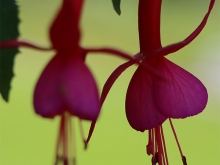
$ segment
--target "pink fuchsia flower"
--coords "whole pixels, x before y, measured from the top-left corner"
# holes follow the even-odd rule
[[[161,47],[160,34],[160,11],[161,1],[153,2],[155,1],[147,2],[140,0],[139,3],[139,29],[140,51],[142,58],[142,62],[145,63],[155,69],[166,81],[159,79],[152,74],[145,71],[140,67],[138,67],[131,80],[127,91],[126,100],[126,115],[131,126],[138,131],[142,131],[150,129],[162,124],[167,118],[183,118],[195,115],[201,112],[205,108],[208,97],[206,89],[199,79],[177,65],[166,59],[164,56],[180,49],[191,42],[201,31],[205,25],[215,1],[211,1],[209,9],[202,22],[192,34],[183,41],[166,47]],[[152,9],[146,10],[146,6],[151,6]],[[166,54],[161,55],[163,50]],[[156,12],[153,15],[152,12]],[[170,50],[168,51],[169,46]]]
[[[58,115],[61,115],[60,130],[58,137],[55,165],[59,160],[59,150],[61,150],[61,160],[67,165],[70,160],[68,160],[70,156],[69,149],[73,147],[68,139],[71,133],[71,129],[70,116],[76,116],[80,119],[89,120],[93,120],[97,118],[100,110],[98,91],[95,81],[90,71],[84,63],[83,51],[79,46],[80,34],[78,25],[79,23],[83,1],[81,0],[64,0],[61,8],[50,29],[50,37],[53,49],[56,51],[56,54],[48,64],[42,73],[36,85],[34,93],[34,106],[35,112],[43,117],[52,118]],[[75,155],[72,159],[75,160]]]
[[[165,142],[162,130],[162,123],[169,118],[171,125],[173,131],[179,147],[183,163],[186,164],[186,159],[182,152],[173,126],[170,118],[184,118],[195,115],[203,111],[206,106],[208,97],[207,91],[201,81],[193,75],[164,57],[179,50],[188,44],[197,37],[204,27],[207,21],[214,4],[215,0],[211,0],[208,11],[199,26],[183,41],[164,47],[161,46],[160,33],[160,13],[162,0],[155,1],[151,0],[147,1],[143,0],[139,0],[139,9],[138,13],[139,29],[140,52],[134,57],[144,64],[154,69],[160,76],[155,76],[154,74],[147,71],[142,67],[138,67],[133,76],[129,84],[126,96],[125,108],[128,121],[131,127],[138,131],[144,132],[145,130],[149,130],[149,136],[148,153],[153,155],[152,164],[167,165],[168,161],[166,150]],[[110,75],[103,88],[101,98],[101,105],[102,105],[109,91],[116,80],[120,75],[124,71],[134,63],[130,61],[120,66]],[[91,125],[89,134],[87,140],[89,142],[95,126],[96,121],[93,121]]]
[[[92,121],[97,119],[100,111],[100,106],[97,86],[93,77],[85,62],[85,57],[88,52],[107,53],[125,58],[134,62],[135,63],[139,63],[139,61],[126,54],[116,50],[107,48],[97,49],[84,49],[79,46],[80,38],[79,23],[83,2],[83,0],[63,0],[63,4],[50,29],[50,37],[52,44],[52,48],[46,48],[35,45],[28,42],[13,40],[0,43],[0,48],[9,48],[21,46],[41,50],[55,50],[56,54],[47,65],[43,71],[36,85],[34,93],[34,108],[36,113],[46,118],[53,118],[58,115],[61,116],[60,127],[57,144],[56,157],[55,165],[60,159],[67,165],[70,158],[69,149],[73,148],[69,137],[71,133],[71,116],[75,116],[79,118],[80,123],[81,134],[84,142],[84,137],[81,124],[81,120],[90,120]],[[61,149],[61,157],[59,155]],[[75,157],[72,158],[75,162]]]
[[[80,15],[83,1],[64,0],[61,9],[56,18],[50,29],[50,36],[53,47],[56,51],[56,54],[48,64],[42,73],[37,83],[34,94],[34,105],[36,113],[44,117],[51,118],[57,115],[61,115],[65,112],[68,112],[72,115],[77,116],[82,119],[89,120],[95,119],[98,115],[100,110],[98,92],[96,84],[93,77],[91,73],[85,64],[82,58],[83,53],[81,49],[78,44],[79,43],[80,35],[78,25]],[[70,20],[65,18],[70,18]]]

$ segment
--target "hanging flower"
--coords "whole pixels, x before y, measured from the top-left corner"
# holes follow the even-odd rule
[[[78,26],[80,18],[83,1],[69,0],[64,0],[61,8],[50,29],[50,37],[53,49],[56,51],[56,54],[48,64],[42,73],[37,83],[34,93],[34,104],[35,112],[40,115],[47,118],[52,118],[58,115],[61,115],[60,129],[58,137],[55,163],[56,165],[61,158],[65,165],[68,165],[71,151],[69,149],[75,147],[70,145],[71,141],[69,138],[71,135],[71,123],[70,116],[76,116],[80,119],[89,120],[93,120],[97,118],[100,110],[99,99],[97,87],[94,79],[90,71],[84,63],[83,51],[79,46],[80,34]],[[73,155],[73,161],[75,161],[75,155]],[[62,153],[58,153],[60,149]]]
[[[106,53],[118,56],[132,61],[141,65],[138,60],[133,59],[133,57],[114,49],[106,48],[97,49],[91,48],[83,48],[79,46],[80,37],[79,23],[83,4],[83,0],[63,0],[62,6],[50,28],[50,39],[52,44],[51,48],[40,47],[29,42],[14,40],[7,41],[0,43],[0,48],[10,48],[22,46],[44,51],[53,50],[57,53],[55,55],[44,69],[35,87],[33,103],[34,103],[34,108],[36,113],[45,118],[53,118],[56,116],[61,116],[60,123],[60,127],[57,142],[56,156],[55,163],[56,165],[59,161],[63,161],[65,165],[68,165],[71,160],[75,162],[75,151],[71,135],[71,116],[75,116],[79,118],[80,132],[86,149],[87,144],[85,143],[83,129],[81,124],[81,120],[88,120],[93,121],[97,119],[100,111],[100,105],[97,87],[96,83],[89,69],[85,63],[85,57],[89,52]],[[146,69],[152,70],[146,66],[142,66]]]
[[[149,130],[149,142],[147,148],[147,153],[153,155],[152,164],[167,165],[168,161],[164,137],[162,127],[163,122],[167,119],[169,120],[179,148],[184,165],[186,165],[186,159],[182,152],[173,126],[170,118],[184,118],[195,115],[203,111],[206,106],[208,98],[207,90],[206,89],[199,79],[179,66],[168,60],[164,56],[175,52],[187,45],[198,36],[204,27],[207,21],[214,4],[215,0],[211,0],[208,11],[199,26],[183,41],[164,47],[161,46],[160,33],[160,13],[162,0],[154,1],[139,0],[139,9],[138,13],[139,29],[140,52],[135,57],[136,59],[141,61],[141,63],[154,69],[160,76],[156,76],[154,73],[146,71],[143,67],[139,66],[135,72],[129,84],[127,91],[125,104],[126,114],[129,123],[132,128],[138,131],[144,132],[145,130]],[[111,87],[122,72],[134,63],[130,61],[121,65],[115,69],[106,82],[103,88],[101,98],[101,105],[102,105]],[[87,140],[88,144],[94,129],[96,121],[93,121],[91,125],[89,134]]]

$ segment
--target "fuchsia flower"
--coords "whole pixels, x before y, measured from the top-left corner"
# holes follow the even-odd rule
[[[53,118],[59,114],[61,117],[60,127],[57,144],[55,165],[61,159],[65,165],[68,165],[70,155],[73,151],[69,152],[71,148],[75,148],[71,144],[71,116],[78,116],[80,123],[81,135],[85,143],[81,122],[81,120],[89,120],[93,121],[97,119],[100,111],[100,105],[97,86],[93,77],[90,71],[87,67],[84,61],[85,57],[88,52],[107,53],[125,58],[134,62],[135,63],[139,63],[139,61],[126,54],[116,50],[107,48],[97,49],[84,49],[79,46],[80,37],[79,24],[83,1],[84,0],[63,0],[63,4],[50,29],[50,39],[52,43],[52,48],[46,48],[37,46],[28,42],[13,40],[0,43],[0,48],[9,48],[21,46],[42,50],[55,50],[56,54],[47,65],[43,71],[36,85],[34,93],[34,108],[36,113],[46,118]],[[75,155],[73,155],[73,161],[75,161]],[[60,149],[62,156],[59,156]],[[151,68],[144,67],[148,69],[152,71]]]
[[[201,23],[186,39],[180,42],[164,47],[161,46],[160,33],[160,15],[162,0],[139,0],[139,11],[138,13],[139,29],[140,53],[135,56],[136,59],[141,61],[144,64],[154,69],[160,76],[156,76],[154,73],[146,71],[143,67],[139,66],[135,72],[129,84],[127,91],[125,104],[126,114],[129,123],[132,128],[138,131],[144,132],[145,130],[149,130],[149,141],[147,147],[147,153],[153,156],[152,161],[153,165],[157,163],[160,165],[168,165],[168,157],[167,157],[165,141],[163,133],[162,124],[167,118],[169,120],[179,148],[182,159],[184,165],[186,165],[186,159],[181,150],[172,122],[170,118],[184,118],[195,115],[203,111],[206,106],[208,98],[207,90],[198,78],[197,78],[179,66],[170,61],[163,56],[165,56],[179,50],[188,44],[199,35],[206,23],[214,4],[215,0],[211,0],[208,11]],[[101,106],[113,84],[123,71],[134,63],[130,61],[120,66],[113,72],[104,85],[101,97]],[[90,130],[87,141],[89,143],[96,121],[93,121]]]
[[[71,127],[70,122],[70,115],[76,116],[80,119],[88,120],[92,120],[96,119],[99,113],[100,109],[98,91],[94,78],[84,62],[84,54],[79,46],[80,34],[78,26],[80,18],[83,1],[81,0],[64,0],[61,9],[58,14],[50,29],[50,37],[53,47],[56,51],[56,54],[48,64],[41,75],[37,83],[34,94],[34,107],[37,114],[47,118],[52,118],[57,115],[61,115],[60,131],[57,143],[57,158],[55,164],[57,163],[59,157],[58,153],[60,146],[62,151],[62,159],[65,165],[67,165],[69,160],[68,148],[73,147],[68,142],[68,138],[70,129],[67,127]]]

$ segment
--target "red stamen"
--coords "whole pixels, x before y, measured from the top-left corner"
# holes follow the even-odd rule
[[[81,119],[77,120],[79,121],[79,124],[80,134],[84,144],[84,149],[87,149],[87,145],[88,146],[86,141],[84,133]]]
[[[152,160],[152,165],[156,165],[157,162],[158,164],[158,152],[157,152],[153,155]]]
[[[147,151],[148,155],[152,154],[152,164],[155,165],[156,165],[157,162],[160,165],[169,165],[168,160],[168,158],[167,154],[165,140],[162,125],[149,130],[149,139],[147,147]]]
[[[166,162],[167,165],[169,165],[167,153],[166,149],[166,145],[164,136],[162,124],[161,127],[162,141],[164,150]]]
[[[72,137],[74,138],[71,138],[71,146],[73,146],[69,149],[73,149],[72,150],[73,160],[72,158],[73,165],[77,164],[76,163],[76,158],[77,154],[76,149],[76,140],[75,136]],[[74,130],[75,126],[74,128],[74,123],[73,121],[73,126],[72,128],[72,124],[70,128],[73,133],[73,135],[75,135],[75,128]]]
[[[63,130],[63,157],[64,165],[68,165],[68,147],[67,149],[68,145],[68,137],[67,133],[68,129],[67,131],[68,127],[67,126],[68,116],[67,115],[69,114],[63,114],[64,121]]]
[[[169,120],[173,133],[177,144],[179,149],[180,154],[182,158],[183,164],[186,165],[187,165],[186,160],[186,158],[183,154],[178,140],[174,127],[170,118],[169,119]]]
[[[158,149],[158,161],[160,165],[164,165],[164,163],[165,161],[163,148],[165,148],[163,146],[161,134],[160,129],[161,126],[159,126],[155,128],[156,132],[155,133],[156,137],[156,141]]]
[[[155,134],[155,130],[153,128],[152,130],[152,138],[153,142],[152,140],[153,144],[153,154],[152,154],[154,158],[154,156],[156,148]],[[155,158],[152,159],[154,159],[155,162]]]
[[[154,144],[153,145],[153,141],[152,137],[153,139],[152,129],[151,129],[149,130],[148,131],[148,143],[146,147],[146,151],[148,155],[153,155],[154,154],[153,150]]]
[[[71,121],[71,117],[69,113],[68,112],[61,114],[60,127],[57,141],[56,152],[56,156],[55,163],[53,164],[57,165],[59,162],[63,162],[63,165],[68,165],[69,163],[69,158],[71,153],[72,153],[70,149],[71,149],[72,143],[72,135],[71,137],[72,132]],[[77,162],[75,160],[76,151],[75,153],[75,144],[72,146],[74,146],[73,153],[74,157],[73,158],[73,162]],[[73,139],[75,139],[74,137]]]
[[[182,157],[183,165],[187,165],[186,158],[185,156]]]
[[[55,163],[53,164],[57,165],[61,158],[60,158],[59,154],[59,150],[62,144],[63,138],[63,133],[62,135],[63,130],[63,126],[64,120],[63,122],[64,119],[62,115],[61,117],[60,126],[57,140],[56,149],[56,154]]]

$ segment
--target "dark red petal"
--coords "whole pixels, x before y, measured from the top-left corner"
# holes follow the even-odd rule
[[[70,47],[74,50],[77,45],[78,47],[78,43],[80,38],[80,34],[78,26],[82,8],[83,0],[63,0],[63,4],[56,18],[51,27],[50,32],[50,37],[54,48],[58,50],[63,50],[67,48],[69,53],[71,51]]]
[[[183,118],[195,115],[203,111],[206,106],[208,98],[207,90],[206,89],[199,79],[198,79],[190,73],[165,58],[161,58],[158,64],[157,69],[164,77],[168,81],[161,81],[155,78],[154,83],[154,89],[153,94],[154,100],[160,112],[166,116],[172,118]]]
[[[62,62],[62,61],[59,55],[55,55],[53,58],[46,67],[42,73],[36,85],[34,93],[34,104],[35,112],[43,117],[52,118],[57,115],[61,114],[62,110],[64,106],[62,98],[59,90],[61,90],[59,84],[59,75],[61,74]]]
[[[6,48],[10,48],[25,47],[32,48],[34,49],[47,51],[48,50],[52,50],[52,48],[42,47],[35,45],[29,42],[23,41],[19,41],[15,39],[16,40],[12,40],[1,42],[0,43],[0,49]]]
[[[153,98],[153,79],[152,81],[153,76],[148,72],[141,67],[138,67],[131,80],[127,91],[126,100],[126,113],[128,121],[132,128],[133,128],[139,131],[145,131],[160,125],[166,120],[166,117],[164,116],[160,113],[155,105]]]
[[[82,119],[89,120],[95,120],[97,117],[100,111],[100,107],[98,91],[95,81],[91,73],[84,63],[80,57],[76,57],[72,56],[66,60],[65,65],[62,71],[61,77],[60,84],[59,84],[62,89],[62,97],[66,104],[69,109],[70,113],[75,116],[77,116]]]

